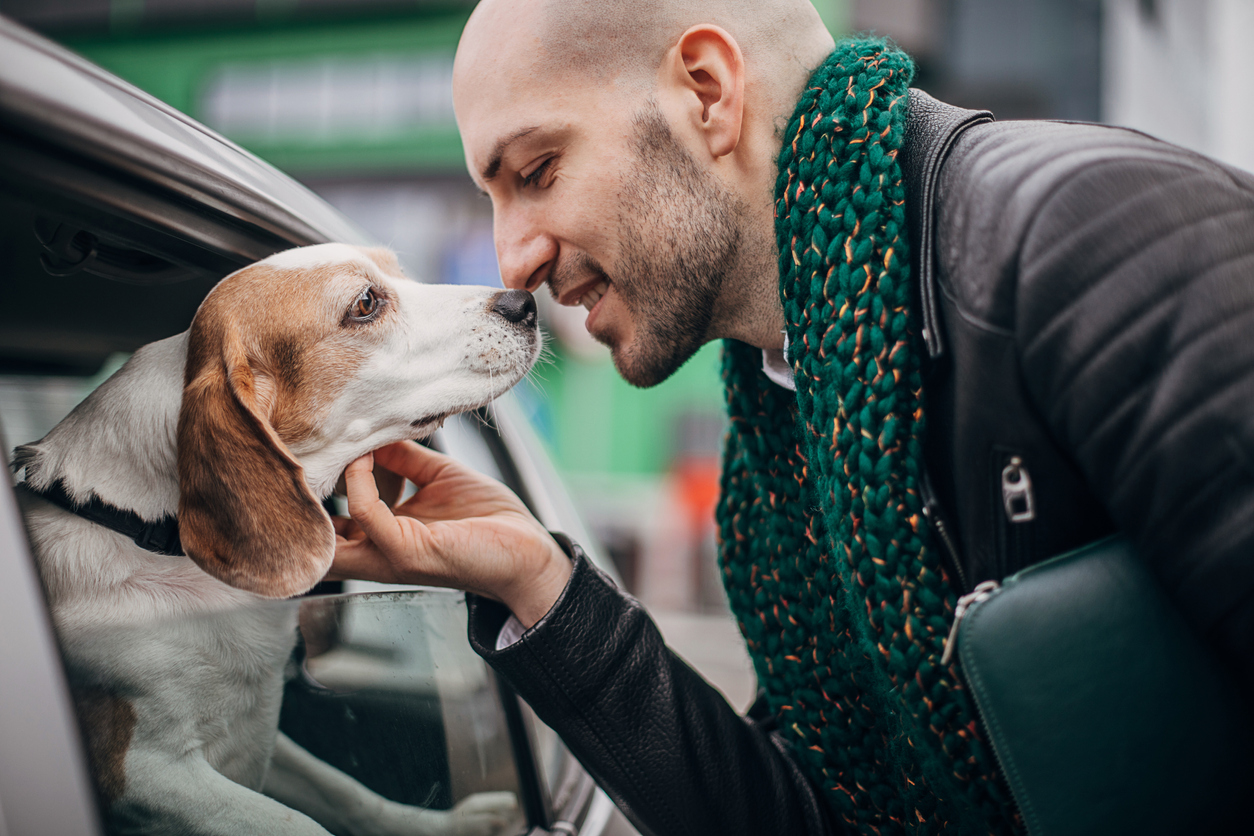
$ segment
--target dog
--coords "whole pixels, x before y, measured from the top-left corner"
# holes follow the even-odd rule
[[[259,834],[391,833],[487,836],[513,820],[517,802],[511,792],[473,795],[448,812],[395,804],[306,752],[277,729],[286,666],[297,640],[296,607],[255,607],[258,599],[280,599],[306,592],[325,575],[332,561],[336,535],[322,503],[349,462],[383,444],[428,436],[450,415],[485,405],[524,377],[542,348],[531,294],[481,287],[424,285],[405,279],[394,255],[385,250],[328,243],[281,252],[225,277],[205,298],[187,332],[144,346],[43,439],[16,449],[13,470],[26,472],[18,494],[67,664],[92,766],[111,830],[130,833]]]

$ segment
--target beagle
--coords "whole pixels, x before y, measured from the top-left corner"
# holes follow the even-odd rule
[[[428,435],[449,415],[484,405],[523,378],[541,351],[534,301],[527,292],[406,281],[394,256],[386,250],[327,244],[284,251],[228,276],[205,298],[187,332],[143,347],[43,439],[15,450],[14,471],[26,470],[19,497],[66,659],[91,763],[112,831],[193,834],[494,834],[517,817],[512,793],[476,794],[449,811],[427,810],[391,802],[306,752],[277,730],[285,669],[297,638],[296,607],[248,607],[259,598],[285,598],[307,591],[328,571],[336,544],[332,524],[321,503],[351,460],[384,444]]]

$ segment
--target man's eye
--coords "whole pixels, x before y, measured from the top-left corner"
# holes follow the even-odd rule
[[[555,157],[549,157],[532,171],[528,174],[522,177],[523,184],[528,187],[533,187],[538,185],[545,172],[548,171]]]
[[[380,308],[380,301],[377,291],[373,288],[366,288],[355,301],[349,311],[349,318],[356,321],[367,321],[373,318]]]

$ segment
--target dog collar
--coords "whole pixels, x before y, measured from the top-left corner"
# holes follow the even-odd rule
[[[87,520],[127,536],[143,549],[162,555],[173,556],[185,556],[180,541],[177,516],[168,515],[155,522],[147,522],[133,512],[124,510],[104,502],[94,495],[85,502],[77,502],[68,495],[62,481],[58,480],[43,490],[34,489],[27,483],[20,484],[27,491]]]

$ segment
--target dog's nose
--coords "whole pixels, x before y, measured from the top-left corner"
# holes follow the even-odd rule
[[[497,296],[491,310],[500,315],[508,321],[530,327],[536,324],[537,309],[535,299],[530,292],[520,289],[512,289],[503,292]]]

